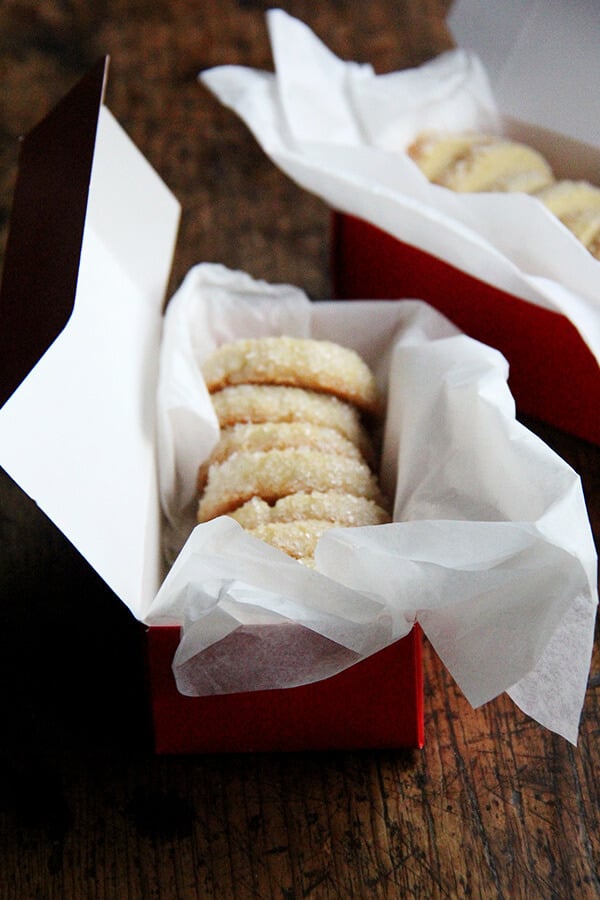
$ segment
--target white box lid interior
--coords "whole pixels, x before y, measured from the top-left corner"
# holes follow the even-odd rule
[[[53,521],[139,619],[158,587],[160,575],[160,513],[156,480],[154,428],[157,369],[162,313],[180,216],[180,205],[103,104],[100,104],[74,306],[67,324],[0,411],[0,464]]]
[[[457,45],[478,55],[486,67],[500,111],[505,115],[565,134],[595,146],[600,146],[600,109],[598,88],[600,84],[600,7],[597,0],[507,0],[497,3],[486,0],[456,0],[448,17],[448,23]]]

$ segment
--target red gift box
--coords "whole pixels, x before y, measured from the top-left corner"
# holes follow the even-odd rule
[[[179,217],[179,205],[103,105],[107,60],[102,60],[23,141],[0,298],[0,428],[3,434],[0,465],[36,502],[136,616],[160,586],[160,525],[155,456],[144,411],[154,406],[151,394],[160,333],[160,321]],[[180,635],[177,626],[146,629],[148,681],[157,753],[170,753],[419,747],[423,745],[423,694],[420,629],[416,627],[398,642],[328,679],[288,689],[191,698],[178,693],[171,665]],[[123,360],[115,358],[115,346],[133,357],[132,334],[143,349],[127,378],[114,371]]]
[[[468,335],[500,350],[509,362],[509,385],[519,411],[594,443],[600,443],[600,369],[595,358],[577,330],[565,316],[532,304],[488,284],[410,244],[401,241],[369,223],[355,217],[334,213],[332,217],[332,267],[334,296],[339,299],[378,299],[419,298],[431,304]]]
[[[333,213],[332,265],[335,296],[341,299],[374,298],[382,299],[417,298],[427,301],[454,322],[466,334],[500,350],[510,363],[509,385],[519,411],[589,441],[600,444],[600,365],[579,332],[566,317],[506,292],[429,253],[412,243],[409,234],[391,235],[353,216]],[[600,134],[595,109],[597,90],[599,19],[592,5],[541,4],[521,3],[517,15],[503,4],[481,3],[476,0],[456,0],[447,20],[458,47],[476,53],[483,63],[507,134],[542,151],[558,177],[597,181],[600,168]]]
[[[421,747],[424,741],[421,631],[416,625],[405,638],[329,678],[298,687],[202,697],[187,697],[178,692],[170,666],[179,640],[179,628],[152,627],[147,632],[148,663],[156,749],[160,753],[232,751],[281,751]]]

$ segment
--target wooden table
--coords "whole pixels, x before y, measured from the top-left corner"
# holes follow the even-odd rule
[[[156,758],[150,753],[138,629],[129,614],[5,475],[0,482],[0,650],[2,694],[0,896],[5,900],[164,898],[357,898],[361,897],[590,898],[600,897],[599,658],[595,652],[577,749],[529,720],[504,696],[474,712],[430,649],[425,647],[426,743],[423,751]],[[17,141],[105,51],[113,56],[108,105],[183,204],[184,212],[172,288],[196,261],[215,261],[269,280],[299,284],[313,297],[329,296],[328,211],[320,201],[298,189],[265,158],[244,126],[195,82],[198,71],[224,62],[271,68],[263,3],[226,0],[114,0],[110,3],[9,1],[0,8],[0,199],[3,244],[16,167]],[[315,4],[297,0],[280,5],[307,22],[340,57],[371,62],[379,73],[417,64],[451,45],[444,23],[447,0],[386,0]],[[596,537],[600,535],[599,450],[530,422],[581,473]],[[70,663],[66,651],[74,640],[79,649]]]

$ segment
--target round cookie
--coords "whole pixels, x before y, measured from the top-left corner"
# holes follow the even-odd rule
[[[595,258],[600,259],[600,188],[585,181],[561,180],[553,185],[538,193],[538,197],[551,212],[558,217]]]
[[[265,524],[309,519],[314,520],[330,521],[339,526],[350,527],[388,523],[391,515],[373,499],[340,492],[328,491],[314,491],[312,492],[297,492],[281,498],[272,505],[261,498],[255,496],[229,514],[245,528],[252,529]]]
[[[499,140],[488,144],[476,144],[448,170],[440,176],[437,183],[459,192],[474,192],[495,191],[504,192],[517,191],[532,193],[551,183],[553,179],[552,171],[545,159],[535,149],[511,141]]]
[[[355,407],[332,396],[300,388],[276,385],[252,385],[244,384],[224,388],[210,396],[221,428],[225,429],[239,423],[259,423],[306,422],[318,426],[332,428],[357,446],[367,461],[373,464],[375,457],[373,444],[361,421],[360,414]]]
[[[565,216],[562,220],[564,223],[596,259],[600,259],[600,210],[587,209],[577,214],[570,216]]]
[[[282,522],[259,525],[254,529],[249,530],[249,533],[279,549],[288,555],[305,563],[312,560],[317,543],[322,534],[335,526],[333,522],[316,520],[298,520],[293,522]]]
[[[236,452],[252,452],[299,447],[311,448],[331,453],[336,453],[356,459],[363,459],[362,454],[356,445],[334,429],[305,422],[279,423],[268,422],[264,423],[237,424],[222,431],[218,443],[208,460],[200,466],[198,474],[198,487],[200,491],[204,486],[210,465],[223,462]]]
[[[600,188],[585,181],[578,181],[563,179],[540,191],[536,195],[550,211],[560,218],[576,215],[588,210],[595,210],[600,211]]]
[[[491,142],[496,139],[492,136],[472,132],[453,134],[424,133],[418,136],[416,140],[408,147],[407,153],[419,167],[423,173],[430,181],[435,182],[454,165],[457,160],[465,156],[473,146]]]
[[[271,503],[286,495],[302,491],[340,491],[370,498],[383,505],[383,500],[376,478],[366,463],[336,454],[331,454],[304,448],[290,448],[282,450],[236,453],[221,463],[210,465],[207,484],[198,506],[198,521],[202,522],[235,509],[254,496],[258,496]]]
[[[524,144],[501,137],[469,132],[453,134],[431,134],[420,136],[408,149],[408,153],[431,181],[457,192],[518,192],[533,193],[552,183],[554,176],[548,163],[538,151]]]
[[[218,391],[228,385],[241,384],[266,384],[299,387],[333,395],[372,414],[380,414],[381,404],[374,376],[370,369],[356,352],[330,341],[280,336],[255,339],[244,339],[221,345],[202,365],[202,373],[210,392]]]

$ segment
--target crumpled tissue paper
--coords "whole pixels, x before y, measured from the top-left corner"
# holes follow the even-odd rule
[[[507,385],[507,363],[499,352],[466,336],[432,308],[419,300],[311,302],[298,287],[268,284],[218,265],[202,264],[192,268],[167,308],[161,354],[158,403],[160,493],[166,521],[166,553],[174,562],[144,621],[150,624],[182,624],[182,639],[173,664],[180,691],[191,695],[293,686],[331,675],[404,636],[417,621],[472,705],[477,706],[506,691],[528,715],[575,743],[589,669],[597,601],[596,554],[579,477],[563,460],[515,419],[514,402]],[[394,500],[392,524],[329,531],[320,539],[314,571],[243,531],[236,521],[223,517],[194,527],[196,470],[218,439],[218,424],[198,366],[203,358],[228,339],[278,334],[332,339],[358,351],[373,369],[387,405],[381,472],[382,486]],[[228,652],[227,635],[244,628],[254,638],[255,650],[243,658]],[[294,651],[294,634],[314,636],[309,664]]]

